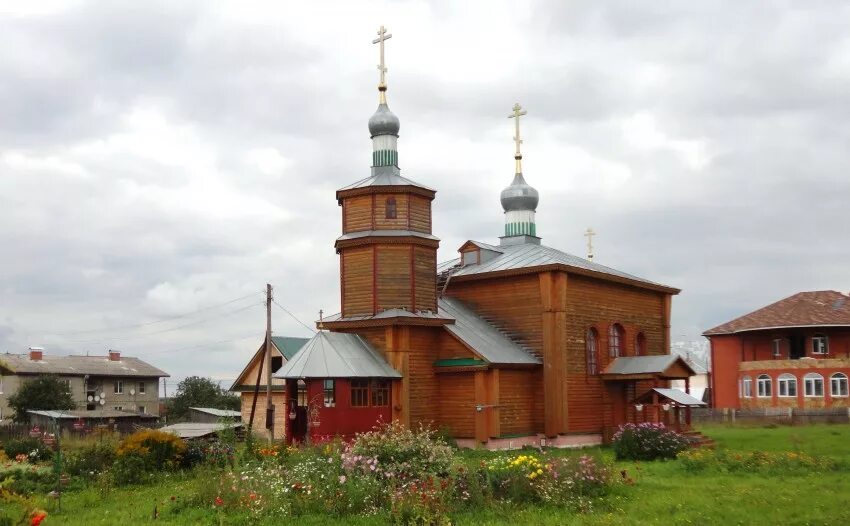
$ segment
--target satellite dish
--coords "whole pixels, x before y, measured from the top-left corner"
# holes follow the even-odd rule
[[[105,399],[101,399],[100,401],[100,405],[105,405]]]
[[[101,399],[105,399],[105,394],[106,393],[102,392],[100,394]]]
[[[87,398],[88,401],[90,402],[94,401],[94,397],[90,395]]]
[[[98,402],[99,401],[101,400],[101,397],[97,395],[94,396],[94,401]]]
[[[136,394],[135,389],[131,389],[130,391],[130,395],[132,396]]]

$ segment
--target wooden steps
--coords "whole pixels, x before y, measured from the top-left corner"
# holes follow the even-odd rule
[[[681,433],[686,437],[690,443],[690,447],[695,448],[705,448],[714,449],[716,445],[715,441],[709,437],[707,437],[700,432],[691,430],[693,431],[688,431]]]

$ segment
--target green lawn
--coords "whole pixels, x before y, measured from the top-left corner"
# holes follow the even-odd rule
[[[850,524],[850,474],[846,470],[824,473],[801,473],[783,476],[769,476],[746,473],[688,473],[675,461],[645,463],[616,463],[618,471],[624,469],[635,481],[634,485],[619,485],[605,503],[590,513],[581,515],[555,508],[523,508],[498,507],[452,516],[455,524],[500,524],[516,526],[527,524],[748,524]],[[212,506],[201,508],[182,505],[209,480],[191,475],[171,475],[156,486],[114,489],[104,492],[94,488],[64,495],[61,513],[47,497],[38,502],[51,513],[43,525],[60,524],[76,525],[103,524],[280,524],[280,519],[266,520],[244,516],[219,516]],[[702,431],[716,440],[719,448],[735,451],[803,451],[812,455],[829,456],[850,465],[850,425],[814,425],[803,427],[704,427]],[[350,518],[341,523],[322,516],[296,517],[290,521],[301,525],[339,524],[382,524],[383,517]],[[470,452],[464,454],[471,463],[494,453]],[[153,521],[154,506],[160,517]],[[574,451],[563,451],[564,455],[579,454]],[[604,449],[600,454],[610,456],[610,452]]]

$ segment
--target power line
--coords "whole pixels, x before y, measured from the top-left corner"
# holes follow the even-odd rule
[[[203,347],[207,347],[244,340],[257,337],[254,333],[252,335],[206,343],[201,344],[197,344],[176,348],[162,349],[150,351],[137,351],[129,350],[126,352],[137,352],[140,354],[159,354],[167,352],[175,352],[193,349]],[[219,351],[208,351],[211,352],[221,352]]]
[[[221,303],[205,307],[186,313],[150,322],[108,328],[96,329],[92,329],[60,333],[45,333],[46,335],[59,336],[67,336],[100,332],[111,332],[135,328],[139,328],[184,318],[202,312],[225,306],[248,298],[258,294],[255,292],[250,294]]]
[[[312,328],[307,325],[300,320],[288,310],[277,302],[276,300],[272,300],[272,304],[273,303],[287,314],[298,323],[314,333],[317,332]]]

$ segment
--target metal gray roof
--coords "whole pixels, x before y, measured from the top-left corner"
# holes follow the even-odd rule
[[[519,345],[512,341],[495,327],[477,315],[461,301],[455,298],[443,297],[438,300],[438,313],[444,317],[450,317],[455,319],[455,324],[446,324],[445,329],[461,340],[487,361],[494,364],[540,364],[540,360]]]
[[[653,391],[666,398],[678,404],[686,406],[705,406],[706,403],[678,389],[662,388],[653,388],[650,393]],[[639,397],[643,399],[647,396],[646,394]]]
[[[389,378],[402,378],[401,374],[390,366],[365,340],[356,334],[319,331],[295,356],[272,376],[279,378],[295,379],[304,378],[357,378],[366,377]]]
[[[368,122],[368,128],[372,137],[379,135],[393,135],[398,136],[400,128],[400,122],[398,118],[388,107],[387,103],[381,103],[374,114],[370,118]]]
[[[660,287],[666,286],[569,254],[547,246],[528,243],[513,245],[499,246],[497,250],[503,253],[481,264],[471,264],[463,267],[454,272],[454,277],[543,266],[557,264],[619,277]],[[440,268],[445,268],[445,263]]]
[[[419,311],[413,312],[398,308],[382,311],[373,315],[360,315],[344,317],[339,313],[323,318],[322,322],[342,322],[386,319],[402,317],[410,318],[433,319],[447,319],[438,313],[427,311]]]
[[[241,412],[232,410],[226,410],[214,408],[191,407],[188,409],[197,411],[219,417],[232,418],[241,418]]]
[[[167,373],[137,358],[122,356],[117,361],[111,360],[106,356],[61,356],[43,355],[42,360],[36,361],[31,360],[28,354],[0,354],[0,366],[7,369],[16,374],[53,374],[69,376],[82,376],[87,374],[95,376],[132,377],[169,377]]]
[[[371,176],[367,177],[339,189],[338,192],[374,186],[413,186],[431,191],[435,190],[400,175],[399,169],[395,166],[387,167],[373,167]]]
[[[539,201],[539,194],[536,189],[527,184],[523,177],[522,173],[516,173],[512,183],[501,192],[500,198],[502,206],[505,211],[513,211],[524,210],[535,211]]]
[[[348,233],[337,238],[337,241],[342,241],[367,237],[387,237],[410,236],[439,241],[439,238],[430,234],[411,230],[367,230]]]
[[[28,410],[27,413],[58,419],[89,419],[112,418],[122,418],[139,417],[156,419],[156,416],[144,413],[132,412],[107,409],[90,410]]]
[[[181,423],[165,426],[159,429],[160,431],[170,433],[184,439],[197,438],[213,434],[223,430],[228,427],[237,428],[245,426],[240,422],[226,424],[220,423]]]
[[[623,375],[644,374],[658,374],[662,373],[675,362],[681,360],[687,367],[687,363],[677,355],[655,355],[653,356],[619,357],[614,359],[603,372],[603,374],[619,374]]]

